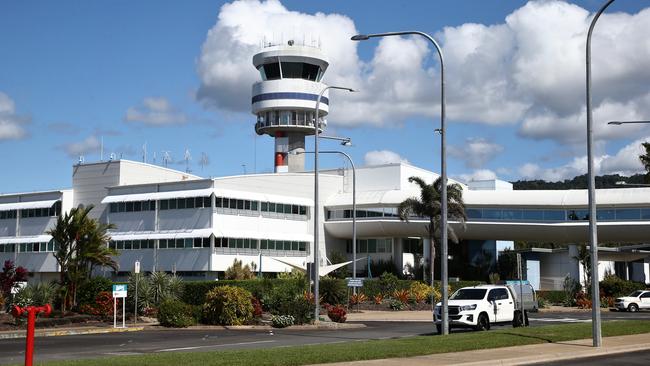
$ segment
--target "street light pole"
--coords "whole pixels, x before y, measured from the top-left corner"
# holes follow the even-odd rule
[[[637,121],[610,121],[606,123],[609,125],[613,125],[632,124],[645,124],[650,123],[650,120],[639,120]]]
[[[591,37],[596,23],[600,16],[605,10],[615,0],[608,0],[595,15],[590,25],[588,32],[586,46],[586,103],[587,125],[587,144],[588,166],[588,194],[589,216],[589,237],[591,256],[591,281],[592,303],[592,329],[593,347],[601,347],[602,343],[599,288],[598,253],[597,226],[597,214],[595,196],[595,180],[593,152],[593,140],[591,94]]]
[[[319,194],[318,157],[319,125],[319,114],[320,102],[323,95],[328,89],[333,89],[346,90],[350,92],[354,92],[354,89],[336,86],[327,86],[322,89],[317,98],[315,109],[314,132],[314,207],[313,211],[314,221],[314,231],[313,235],[314,245],[314,300],[315,304],[314,315],[314,321],[318,322],[320,314],[319,297],[319,219],[318,213],[319,203]]]
[[[442,312],[441,316],[442,320],[442,334],[446,336],[449,332],[448,309],[448,250],[447,213],[448,209],[447,196],[446,148],[445,109],[445,94],[444,63],[443,54],[439,45],[431,36],[425,33],[417,31],[406,31],[402,32],[392,32],[373,34],[361,34],[351,37],[351,40],[356,41],[368,40],[370,38],[391,36],[412,35],[419,35],[429,40],[434,46],[438,54],[440,63],[441,89],[441,102],[440,127],[439,131],[441,136],[441,178],[442,182],[441,193],[441,233],[441,272]],[[431,265],[433,265],[435,258],[431,258]],[[432,277],[432,286],[433,284],[433,275]]]

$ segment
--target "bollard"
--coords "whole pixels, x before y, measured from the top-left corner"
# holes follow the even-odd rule
[[[12,315],[17,318],[26,314],[28,319],[26,344],[25,359],[25,366],[33,366],[34,336],[36,315],[41,312],[48,316],[50,315],[52,309],[50,305],[46,304],[45,306],[32,306],[20,307],[16,305],[12,308]]]

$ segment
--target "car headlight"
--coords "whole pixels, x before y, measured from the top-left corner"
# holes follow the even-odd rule
[[[460,307],[460,311],[468,311],[475,310],[477,307],[476,303],[471,305],[465,305]]]

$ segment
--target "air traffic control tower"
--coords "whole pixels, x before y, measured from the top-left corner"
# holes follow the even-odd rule
[[[292,39],[281,45],[267,45],[253,57],[253,64],[260,74],[262,80],[252,86],[252,113],[258,117],[254,128],[259,135],[266,134],[275,138],[274,164],[276,173],[304,171],[305,154],[291,154],[304,151],[305,145],[305,136],[314,134],[315,105],[319,94],[326,86],[321,80],[329,64],[319,47],[297,45]],[[319,132],[327,126],[324,117],[328,114],[329,100],[327,91],[321,99],[319,110]]]

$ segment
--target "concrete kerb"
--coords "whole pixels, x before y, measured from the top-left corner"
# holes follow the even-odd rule
[[[35,329],[35,337],[47,337],[58,336],[73,335],[96,334],[114,333],[123,332],[135,332],[144,330],[144,326],[138,326],[134,327],[122,328],[100,327],[88,327],[70,328],[48,329]],[[0,339],[7,339],[26,338],[26,331],[22,330],[17,331],[10,331],[0,332]]]

